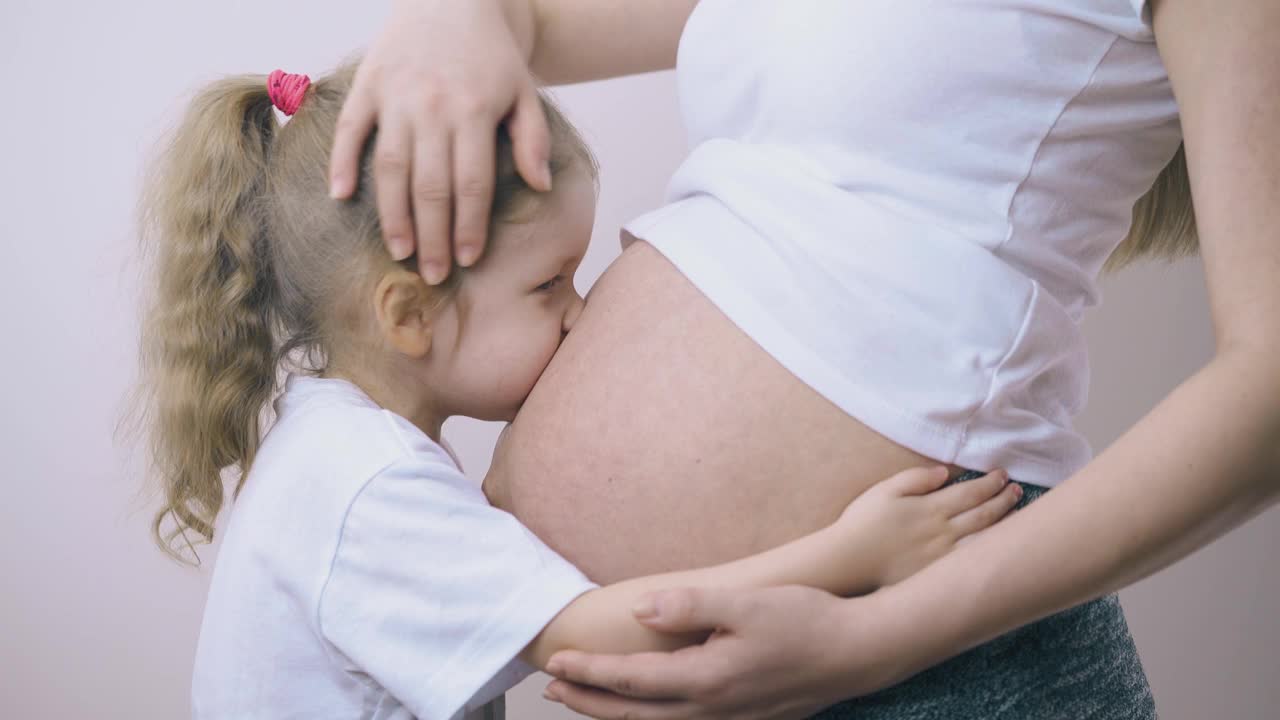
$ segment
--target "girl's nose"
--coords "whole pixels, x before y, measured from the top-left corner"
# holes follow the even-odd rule
[[[567,334],[573,327],[585,306],[585,301],[575,290],[570,305],[565,312],[562,327],[562,334]]]

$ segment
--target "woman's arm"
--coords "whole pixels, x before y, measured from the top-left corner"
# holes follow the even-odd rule
[[[1127,585],[1162,568],[1249,519],[1280,499],[1280,57],[1273,42],[1280,29],[1280,4],[1244,1],[1164,0],[1155,4],[1155,29],[1180,108],[1217,344],[1215,357],[1088,466],[1029,511],[910,583],[918,590],[945,586],[964,590],[963,601],[972,608],[961,629],[947,622],[934,629],[950,645],[972,645],[1001,631]],[[1001,542],[1033,537],[1041,552],[1020,555],[1002,549]]]
[[[1261,512],[1280,498],[1280,58],[1273,40],[1280,31],[1280,4],[1244,1],[1164,0],[1155,4],[1155,29],[1180,108],[1217,345],[1213,359],[1075,477],[1037,503],[1035,508],[926,573],[895,595],[947,587],[961,590],[965,619],[957,625],[946,620],[933,630],[943,646],[968,646],[1020,624],[1130,584],[1170,564]],[[1022,555],[1001,550],[1000,543],[1034,536],[1042,552]]]
[[[517,38],[525,50],[529,68],[543,82],[549,85],[573,83],[674,68],[678,43],[684,26],[698,0],[660,0],[656,2],[640,2],[588,0],[503,0],[512,28],[519,27]]]
[[[471,266],[484,251],[493,189],[496,128],[506,122],[518,171],[535,190],[550,190],[548,133],[537,92],[538,79],[553,83],[574,82],[674,67],[677,42],[696,0],[637,2],[589,0],[397,0],[383,32],[363,58],[338,121],[330,165],[331,195],[342,200],[354,193],[363,149],[375,125],[378,131],[373,160],[379,215],[388,249],[397,260],[416,253],[420,270],[429,283],[438,283],[448,276],[454,261]]]
[[[739,560],[702,569],[653,575],[620,582],[586,593],[565,608],[522,653],[523,660],[542,668],[553,653],[566,648],[604,652],[636,652],[648,650],[671,650],[703,640],[707,634],[704,630],[682,635],[662,634],[637,623],[632,611],[650,592],[672,587],[745,589],[794,584],[814,587],[843,596],[866,593],[907,576],[950,550],[960,539],[994,524],[1016,504],[1021,490],[1000,470],[975,480],[939,489],[948,477],[945,467],[909,469],[881,482],[856,499],[833,525],[783,545]]]
[[[1280,5],[1242,0],[1164,0],[1155,5],[1156,34],[1180,107],[1217,342],[1215,357],[1089,465],[1032,506],[900,584],[862,598],[838,601],[819,593],[762,591],[736,595],[732,604],[719,592],[665,594],[662,615],[649,626],[684,630],[715,625],[723,630],[704,646],[668,656],[603,657],[564,652],[550,668],[561,677],[663,703],[634,700],[556,682],[551,689],[573,709],[599,717],[722,717],[750,707],[752,717],[793,717],[801,696],[813,708],[883,687],[1018,626],[1127,585],[1170,564],[1259,513],[1280,499],[1280,59],[1273,40],[1280,31]],[[804,647],[814,634],[797,630],[793,619],[803,612],[832,622],[823,647]],[[780,655],[813,671],[780,679],[771,663]]]

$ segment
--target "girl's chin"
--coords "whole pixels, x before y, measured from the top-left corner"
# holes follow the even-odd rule
[[[508,425],[514,421],[523,403],[523,398],[520,403],[510,407],[490,406],[483,408],[473,408],[457,414],[476,420],[487,422],[500,422]]]

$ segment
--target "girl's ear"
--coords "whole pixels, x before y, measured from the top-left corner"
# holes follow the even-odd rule
[[[397,269],[384,276],[377,285],[374,296],[375,312],[380,332],[386,341],[397,351],[412,358],[423,358],[429,350],[431,343],[432,298],[433,292],[419,275],[405,270]]]

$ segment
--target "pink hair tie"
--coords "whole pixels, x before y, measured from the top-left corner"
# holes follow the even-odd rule
[[[299,107],[310,84],[310,78],[305,75],[287,73],[277,68],[268,77],[267,84],[269,96],[274,106],[280,110],[287,116],[294,114]]]

